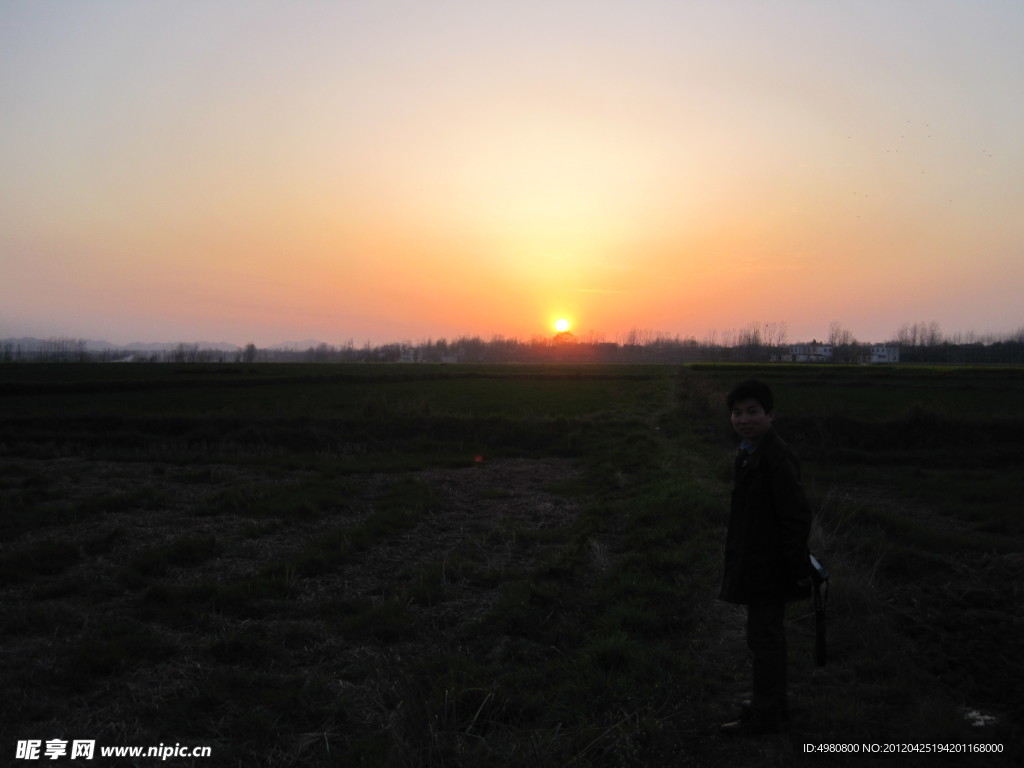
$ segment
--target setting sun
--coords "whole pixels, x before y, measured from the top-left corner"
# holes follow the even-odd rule
[[[556,331],[560,333],[568,331],[570,327],[570,323],[566,318],[561,318],[556,320],[554,326]]]

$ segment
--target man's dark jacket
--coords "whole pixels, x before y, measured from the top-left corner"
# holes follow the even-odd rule
[[[750,453],[741,450],[736,460],[735,477],[725,550],[724,578],[719,599],[733,603],[749,603],[756,600],[791,600],[809,596],[809,586],[798,586],[797,582],[809,578],[808,540],[811,512],[801,484],[798,459],[771,428],[762,438],[756,450]]]

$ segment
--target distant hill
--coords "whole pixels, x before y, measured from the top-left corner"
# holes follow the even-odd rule
[[[133,351],[145,351],[149,352],[162,351],[171,351],[178,348],[182,344],[197,346],[201,350],[207,350],[233,352],[241,350],[241,346],[227,342],[212,342],[200,341],[198,342],[134,342],[127,345],[112,348]]]
[[[27,352],[32,352],[49,347],[57,343],[64,342],[69,344],[83,342],[86,351],[95,352],[102,352],[120,350],[135,352],[160,352],[173,351],[183,344],[190,346],[195,345],[201,350],[208,350],[226,352],[237,352],[243,348],[239,346],[228,342],[134,342],[123,345],[116,345],[104,340],[84,340],[67,337],[42,339],[31,337],[11,337],[0,340],[0,346],[12,346]]]

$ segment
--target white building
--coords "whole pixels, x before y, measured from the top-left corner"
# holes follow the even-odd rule
[[[833,349],[832,345],[812,341],[811,343],[789,345],[789,350],[792,362],[827,363],[832,361],[833,353]]]
[[[898,363],[900,359],[900,348],[897,346],[881,345],[876,345],[871,347],[870,360],[871,363]]]

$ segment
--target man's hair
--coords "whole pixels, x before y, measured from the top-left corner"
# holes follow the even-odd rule
[[[771,388],[766,384],[757,380],[747,380],[737,385],[727,396],[727,404],[730,411],[738,401],[750,399],[756,400],[762,407],[766,413],[771,413],[774,405],[774,400]]]

